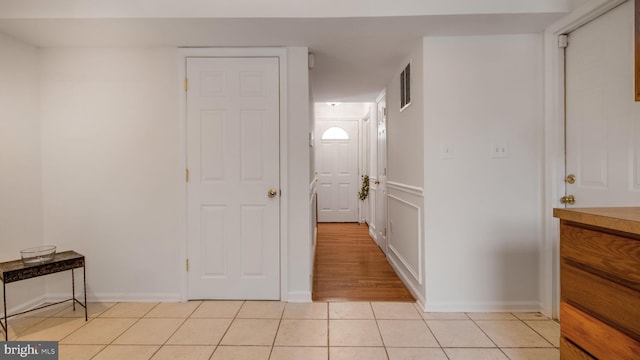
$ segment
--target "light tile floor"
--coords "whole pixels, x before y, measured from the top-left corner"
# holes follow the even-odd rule
[[[413,303],[385,302],[288,303],[261,301],[192,301],[184,303],[89,303],[89,321],[85,322],[83,308],[72,311],[70,303],[62,304],[9,319],[9,340],[54,340],[60,342],[60,360],[98,359],[155,360],[169,359],[210,360],[268,360],[328,360],[370,360],[439,359],[458,360],[508,359],[517,360],[559,360],[559,325],[538,313],[421,313]]]

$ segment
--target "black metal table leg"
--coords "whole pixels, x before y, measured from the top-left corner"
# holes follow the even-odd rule
[[[76,300],[75,293],[75,282],[74,269],[71,269],[72,277],[72,308],[75,313],[76,308],[75,304]]]
[[[86,276],[86,261],[83,265],[83,275],[84,291],[85,319],[85,321],[88,321],[88,310],[87,295]]]
[[[7,315],[6,296],[6,285],[4,281],[3,282],[3,300],[4,320],[4,325],[2,326],[4,330],[5,334],[5,341],[8,341],[8,328]]]

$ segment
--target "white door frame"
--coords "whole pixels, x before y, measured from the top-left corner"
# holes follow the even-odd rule
[[[288,280],[287,276],[288,270],[287,255],[288,233],[288,190],[287,135],[287,48],[180,48],[178,52],[178,82],[176,87],[179,93],[179,116],[180,154],[179,168],[177,172],[181,184],[180,191],[180,214],[179,225],[182,230],[180,234],[180,253],[181,259],[178,271],[182,272],[180,288],[181,301],[188,301],[188,275],[186,269],[186,260],[188,255],[187,246],[187,184],[185,180],[185,172],[187,168],[187,141],[186,124],[187,118],[186,95],[184,88],[184,83],[186,76],[186,57],[279,57],[280,115],[280,187],[282,191],[280,197],[280,299],[285,302],[288,298]]]
[[[560,197],[564,195],[565,189],[564,177],[565,171],[565,114],[564,94],[565,64],[564,49],[558,47],[558,36],[567,34],[628,0],[593,0],[583,6],[547,28],[544,34],[544,66],[545,80],[544,95],[545,113],[544,117],[545,179],[543,218],[544,236],[541,246],[540,277],[540,305],[542,313],[557,319],[559,312],[559,222],[553,218],[552,211],[554,207],[561,207]]]

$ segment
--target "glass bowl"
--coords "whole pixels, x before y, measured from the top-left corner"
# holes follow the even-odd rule
[[[40,246],[24,249],[20,251],[21,255],[22,261],[25,265],[33,265],[46,263],[51,261],[55,258],[56,246],[48,245]]]

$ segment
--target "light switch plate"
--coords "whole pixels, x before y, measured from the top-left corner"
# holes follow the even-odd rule
[[[508,156],[508,145],[505,143],[497,143],[491,145],[491,157],[494,158],[507,158]]]
[[[453,145],[449,144],[442,143],[441,146],[441,159],[453,159],[454,157]]]

